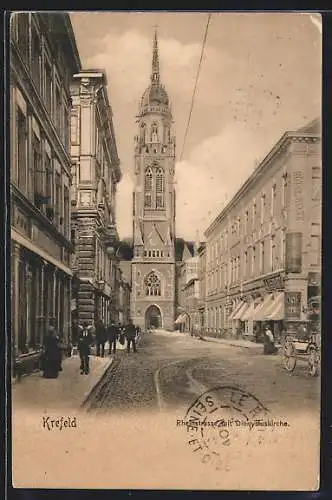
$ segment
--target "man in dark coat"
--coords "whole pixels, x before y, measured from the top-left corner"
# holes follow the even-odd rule
[[[89,374],[89,362],[90,346],[92,342],[92,337],[88,322],[84,322],[83,329],[79,332],[78,347],[80,358],[81,364],[80,366],[81,374]]]
[[[136,340],[135,342],[136,334],[136,329],[131,319],[130,318],[128,325],[127,325],[125,330],[125,334],[127,341],[127,351],[129,354],[130,350],[130,344],[132,344],[133,350],[136,354],[137,351],[136,346]]]
[[[96,344],[96,352],[97,356],[105,357],[104,356],[106,338],[106,329],[102,320],[98,319],[95,326]]]
[[[118,336],[118,328],[114,322],[113,320],[109,326],[108,325],[107,331],[107,335],[109,343],[109,353],[110,355],[113,351],[114,355],[116,352],[116,343]]]

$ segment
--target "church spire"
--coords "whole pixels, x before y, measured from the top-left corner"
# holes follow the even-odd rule
[[[160,80],[159,62],[158,45],[157,32],[157,28],[155,28],[154,40],[153,45],[152,69],[151,76],[151,82],[154,84],[159,84]]]

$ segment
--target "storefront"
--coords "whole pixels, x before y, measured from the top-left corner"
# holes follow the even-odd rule
[[[36,362],[42,348],[45,333],[48,327],[48,322],[51,317],[56,318],[56,327],[64,346],[68,341],[71,327],[70,323],[71,313],[71,278],[72,274],[69,268],[49,255],[12,229],[11,260],[12,277],[11,286],[11,296],[12,350],[14,365],[18,359],[24,360],[28,363],[30,358],[36,358]]]

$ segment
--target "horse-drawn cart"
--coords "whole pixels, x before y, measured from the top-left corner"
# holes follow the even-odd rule
[[[286,370],[290,372],[294,371],[298,361],[303,361],[307,362],[310,376],[315,376],[319,374],[320,360],[320,335],[316,334],[317,335],[312,335],[307,339],[300,339],[292,335],[288,335],[285,340],[283,348],[283,364]]]

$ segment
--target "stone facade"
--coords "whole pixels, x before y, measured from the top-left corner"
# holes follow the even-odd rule
[[[32,368],[38,365],[38,358],[50,317],[56,318],[56,326],[65,346],[70,335],[71,317],[70,303],[72,274],[71,267],[70,216],[70,200],[71,166],[69,146],[70,82],[72,75],[80,70],[80,61],[68,13],[22,13],[11,14],[10,51],[10,100],[11,154],[10,159],[11,181],[11,246],[12,254],[11,271],[12,337],[13,367]]]
[[[112,113],[108,98],[106,74],[102,71],[86,70],[74,75],[71,91],[72,102],[71,121],[71,153],[73,177],[71,199],[72,240],[75,246],[75,259],[73,267],[76,280],[75,294],[72,303],[73,313],[80,322],[85,321],[92,325],[98,317],[107,323],[111,320],[119,321],[117,299],[118,288],[117,283],[118,262],[116,251],[119,241],[116,226],[116,187],[121,178],[120,164],[117,151],[112,119]]]
[[[264,321],[269,321],[280,335],[282,330],[295,331],[303,321],[307,323],[311,297],[319,294],[321,263],[321,191],[322,185],[321,166],[320,125],[317,119],[302,129],[284,135],[206,231],[206,328],[210,334],[219,335],[224,332],[243,333],[252,336],[260,330]],[[316,287],[309,283],[316,282]]]
[[[175,285],[175,191],[174,184],[175,138],[171,136],[172,117],[169,100],[165,89],[160,82],[157,35],[155,35],[152,62],[151,83],[144,93],[137,118],[138,134],[135,138],[135,186],[133,196],[133,240],[134,254],[132,262],[132,285],[131,308],[133,321],[143,329],[154,326],[172,330],[174,325]]]

